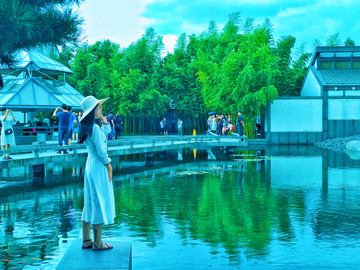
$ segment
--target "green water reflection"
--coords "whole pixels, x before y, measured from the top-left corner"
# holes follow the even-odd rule
[[[105,229],[105,238],[133,242],[133,269],[208,269],[305,269],[338,269],[343,266],[347,269],[357,269],[360,261],[356,255],[360,250],[359,208],[360,202],[360,163],[343,154],[316,150],[286,153],[275,149],[260,157],[254,152],[243,152],[225,161],[198,161],[144,170],[124,176],[118,173],[114,180],[117,217],[114,224]],[[40,269],[53,269],[72,240],[80,236],[80,218],[83,200],[81,177],[68,177],[71,181],[66,184],[49,186],[38,189],[28,185],[22,186],[23,192],[1,193],[0,224],[0,267],[19,269],[34,266]]]

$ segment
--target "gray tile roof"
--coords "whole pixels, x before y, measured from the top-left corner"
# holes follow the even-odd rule
[[[359,85],[360,87],[360,70],[317,70],[318,73],[322,78],[326,83],[326,85]]]

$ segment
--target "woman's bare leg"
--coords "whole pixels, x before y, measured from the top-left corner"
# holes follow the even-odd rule
[[[101,240],[102,224],[93,224],[94,243],[96,249],[101,250],[111,249],[114,247],[110,244],[104,243],[103,244]]]
[[[92,244],[90,233],[91,223],[89,222],[82,221],[82,228],[83,242],[82,247],[88,247],[92,246],[93,242]]]
[[[101,243],[101,236],[102,228],[102,224],[93,224],[93,228],[94,242],[95,246],[99,247],[100,249]]]
[[[9,150],[10,150],[10,144],[8,144],[7,146],[6,144],[6,149]],[[6,153],[6,156],[9,156],[9,153]]]

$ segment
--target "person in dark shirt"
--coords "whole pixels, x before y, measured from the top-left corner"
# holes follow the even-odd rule
[[[61,111],[57,111],[61,108],[60,107],[56,108],[53,114],[53,116],[57,116],[59,119],[59,132],[58,130],[59,136],[59,146],[63,146],[63,140],[65,145],[68,145],[69,131],[69,125],[71,114],[72,113],[67,110],[67,106],[66,104],[62,104]],[[68,154],[68,153],[65,148],[63,150],[64,154]],[[61,149],[59,149],[58,154],[61,154]]]
[[[243,136],[243,134],[244,120],[241,112],[242,111],[238,111],[238,115],[237,126],[238,134],[241,136]]]
[[[114,118],[115,133],[115,137],[116,139],[121,136],[121,134],[123,122],[122,117],[121,119],[120,114],[117,113],[116,116],[115,120]]]

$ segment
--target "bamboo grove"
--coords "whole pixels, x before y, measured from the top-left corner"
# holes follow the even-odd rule
[[[262,25],[255,25],[252,17],[242,20],[239,12],[230,14],[228,20],[221,31],[214,21],[199,35],[182,33],[178,38],[174,51],[163,56],[164,47],[161,36],[157,34],[153,28],[149,28],[141,38],[126,48],[109,40],[99,41],[93,45],[85,44],[80,47],[64,47],[57,59],[71,68],[76,73],[67,80],[84,95],[93,95],[99,98],[111,97],[105,108],[121,114],[124,119],[124,134],[156,134],[159,129],[159,122],[170,110],[176,117],[184,120],[185,134],[191,134],[194,128],[198,133],[206,130],[207,113],[211,111],[232,115],[235,122],[236,110],[242,110],[247,124],[245,133],[251,137],[256,116],[263,113],[268,103],[280,96],[299,95],[301,86],[311,54],[305,52],[303,46],[295,50],[295,37],[288,35],[274,41],[272,24],[267,18]]]

